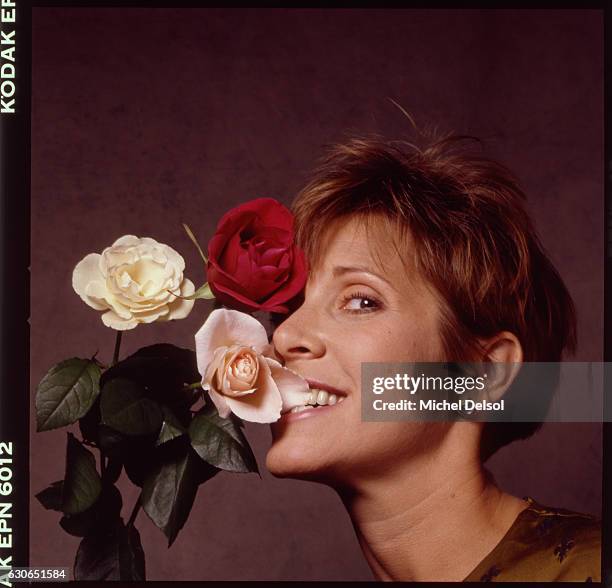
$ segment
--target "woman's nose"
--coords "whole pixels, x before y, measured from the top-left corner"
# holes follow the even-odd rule
[[[293,360],[304,359],[314,359],[322,356],[325,352],[325,347],[321,338],[314,328],[314,321],[307,314],[302,306],[289,317],[274,331],[273,338],[273,342],[276,349],[286,362]]]

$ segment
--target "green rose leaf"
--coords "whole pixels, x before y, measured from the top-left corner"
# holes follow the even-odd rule
[[[63,485],[61,510],[66,514],[75,514],[85,511],[95,503],[99,496],[102,488],[101,480],[96,468],[94,455],[81,444],[72,434],[68,432],[66,464],[66,473]]]
[[[144,481],[142,496],[142,505],[144,510],[154,523],[168,537],[168,547],[172,544],[185,523],[192,507],[198,488],[198,477],[197,458],[186,444],[181,455],[172,460],[161,463],[151,475]]]
[[[162,426],[155,444],[157,446],[161,445],[186,433],[185,429],[176,417],[168,407],[162,406],[163,419]]]
[[[100,423],[99,428],[99,445],[101,449],[106,455],[120,459],[122,457],[126,440],[133,442],[135,437],[129,437],[110,427]]]
[[[168,405],[186,427],[191,418],[190,407],[198,400],[200,391],[189,389],[186,385],[201,379],[197,367],[197,359],[194,351],[177,347],[169,344],[157,344],[142,348],[103,373],[100,384],[102,389],[111,381],[118,378],[129,380],[138,385],[144,396],[159,403]]]
[[[144,396],[139,385],[131,381],[121,378],[116,378],[105,383],[102,389],[100,408],[102,423],[126,435],[144,435],[159,431],[162,423],[162,413],[158,403]]]
[[[171,367],[171,371],[184,377],[190,382],[194,379],[198,379],[197,359],[194,350],[183,348],[167,343],[159,343],[141,348],[126,359],[143,358],[147,358],[156,361],[161,361],[168,362]]]
[[[122,500],[121,495],[117,488],[113,485],[106,485],[103,489],[101,494],[96,502],[88,509],[80,513],[64,515],[60,521],[60,526],[69,534],[82,537],[101,531],[102,529],[112,527],[120,521],[120,513],[122,506]]]
[[[232,418],[222,419],[214,407],[209,407],[195,417],[192,421],[189,428],[189,434],[192,446],[196,452],[204,461],[223,470],[234,472],[259,472],[254,455],[246,438],[237,423]]]
[[[207,300],[215,299],[215,296],[212,291],[208,282],[207,282],[196,290],[193,294],[187,296],[181,297],[186,300],[205,299],[209,299]]]
[[[52,483],[51,485],[34,496],[36,497],[45,509],[49,510],[62,511],[62,495],[63,479]]]
[[[37,431],[44,431],[59,428],[74,423],[86,414],[98,395],[101,370],[95,361],[88,359],[73,358],[59,363],[51,368],[41,381],[37,388],[35,401],[37,421]]]
[[[185,230],[188,236],[195,246],[199,253],[205,265],[208,263],[208,260],[191,229],[186,223],[182,223]]]
[[[157,437],[150,436],[133,438],[123,445],[124,449],[122,454],[125,471],[128,477],[135,485],[142,487],[146,479],[164,463],[175,461],[181,458],[190,447],[189,439],[186,434],[182,434],[156,446]],[[197,458],[198,464],[203,461]]]
[[[79,419],[78,423],[82,438],[97,445],[99,444],[99,434],[98,429],[100,422],[100,395],[99,393],[94,402],[86,414]]]
[[[142,581],[146,580],[145,571],[145,560],[139,534],[136,528],[132,526],[126,527],[121,520],[111,527],[86,536],[80,543],[76,557],[74,571],[75,580],[102,581]]]
[[[117,481],[120,475],[123,468],[123,463],[121,459],[113,456],[109,456],[103,478],[103,482],[113,484]]]
[[[154,445],[155,439],[152,435],[144,437],[133,438],[126,443],[122,445],[123,461],[124,468],[127,476],[134,485],[142,487],[144,481],[149,474],[154,470],[158,463]]]

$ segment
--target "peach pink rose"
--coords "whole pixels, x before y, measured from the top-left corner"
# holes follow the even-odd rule
[[[226,418],[232,413],[246,421],[262,423],[269,423],[278,420],[284,408],[298,404],[308,396],[309,388],[306,381],[274,359],[264,326],[251,316],[235,310],[217,309],[211,313],[205,323],[195,335],[198,369],[202,377],[202,387],[207,390],[221,417]]]

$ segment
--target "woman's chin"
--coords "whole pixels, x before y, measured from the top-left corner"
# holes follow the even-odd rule
[[[266,466],[269,472],[276,477],[283,478],[293,478],[324,482],[328,479],[333,466],[328,456],[318,455],[310,448],[305,448],[303,444],[290,443],[288,439],[282,439],[274,442],[266,457]]]

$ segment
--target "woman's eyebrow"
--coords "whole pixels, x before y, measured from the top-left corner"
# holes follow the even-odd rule
[[[366,266],[335,266],[332,271],[332,275],[335,277],[339,277],[348,273],[366,273],[371,275],[387,283],[390,287],[394,288],[393,284],[386,278],[380,274],[374,271],[370,268]]]

